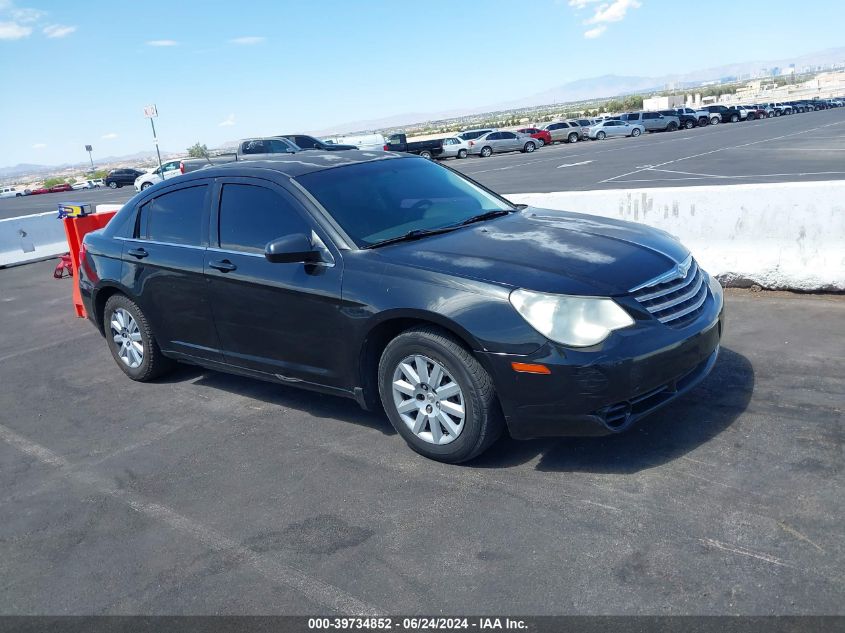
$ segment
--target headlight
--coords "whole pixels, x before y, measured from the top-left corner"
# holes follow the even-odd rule
[[[611,298],[569,296],[540,293],[519,289],[511,293],[510,302],[525,320],[536,330],[553,341],[572,347],[586,347],[595,345],[606,339],[612,331],[634,325],[634,319]]]

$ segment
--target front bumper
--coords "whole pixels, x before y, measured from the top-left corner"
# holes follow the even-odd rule
[[[710,296],[707,308],[695,322],[679,330],[656,323],[630,329],[605,349],[580,351],[549,344],[527,357],[492,353],[484,354],[488,367],[492,369],[497,390],[511,436],[517,439],[564,436],[600,436],[624,431],[641,419],[699,384],[710,372],[717,360],[724,322],[723,305]],[[549,375],[515,373],[510,366],[513,361],[544,364],[552,371]]]

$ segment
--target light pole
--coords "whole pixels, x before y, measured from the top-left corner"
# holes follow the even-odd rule
[[[159,165],[159,170],[161,178],[164,179],[163,169],[158,142],[153,119],[158,116],[156,105],[152,104],[144,107],[144,116],[150,120],[151,124],[154,142],[156,149]]]
[[[85,149],[89,154],[89,159],[91,163],[91,171],[93,174],[94,170],[94,165],[92,155],[92,145],[85,145]]]

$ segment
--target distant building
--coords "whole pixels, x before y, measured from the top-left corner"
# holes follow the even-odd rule
[[[670,95],[668,96],[657,96],[643,99],[643,110],[658,110],[682,107],[684,106],[684,95]]]

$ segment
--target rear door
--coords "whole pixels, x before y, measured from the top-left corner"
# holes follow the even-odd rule
[[[309,215],[298,197],[279,185],[263,179],[230,177],[218,180],[211,226],[211,244],[205,256],[205,266],[215,322],[225,361],[230,364],[276,376],[280,380],[306,382],[340,387],[339,350],[344,348],[344,334],[339,312],[341,296],[342,260],[326,236]],[[264,256],[265,245],[274,239],[296,233],[305,234],[329,253],[332,264],[270,263]]]
[[[208,232],[208,222],[211,182],[207,180],[194,180],[182,185],[170,186],[139,208],[132,237],[127,239],[123,252],[125,279],[133,288],[137,301],[151,323],[161,349],[188,356],[215,361],[221,360],[217,336],[212,317],[203,269]]]

